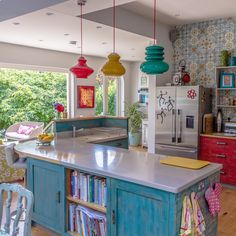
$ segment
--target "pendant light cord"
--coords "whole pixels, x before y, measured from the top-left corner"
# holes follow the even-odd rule
[[[156,0],[154,0],[154,45],[158,44],[157,43],[156,34],[156,19],[157,9],[156,11],[157,6],[155,5],[157,5]]]
[[[83,44],[83,13],[82,9],[83,7],[81,3],[80,7],[81,5],[81,56],[82,58],[83,50],[82,48]]]
[[[116,20],[116,15],[115,4],[115,0],[113,0],[113,53],[115,53],[115,34]]]

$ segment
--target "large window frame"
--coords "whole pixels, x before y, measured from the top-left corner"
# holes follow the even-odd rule
[[[124,110],[124,105],[123,107],[124,101],[124,78],[122,77],[112,78],[106,77],[104,76],[102,80],[103,80],[102,87],[103,85],[103,115],[109,115],[108,108],[108,90],[109,80],[111,80],[111,79],[116,81],[116,105],[115,103],[116,109],[116,116],[123,116]]]

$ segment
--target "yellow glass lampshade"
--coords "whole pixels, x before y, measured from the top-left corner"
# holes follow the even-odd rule
[[[105,76],[120,76],[124,75],[126,71],[123,65],[119,62],[120,56],[116,53],[112,53],[108,56],[108,60],[101,70]]]

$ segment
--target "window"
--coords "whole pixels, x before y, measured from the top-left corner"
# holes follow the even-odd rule
[[[98,115],[102,115],[117,116],[121,115],[121,107],[122,101],[123,99],[121,95],[122,87],[123,82],[122,84],[123,77],[119,78],[110,78],[102,76],[98,76],[97,78],[96,87],[96,105],[95,114]]]
[[[67,74],[55,72],[42,72],[30,70],[2,69],[0,69],[0,130],[5,129],[12,124],[26,120],[35,121],[41,121],[46,124],[55,118],[55,112],[52,104],[56,102],[62,103],[67,108]]]

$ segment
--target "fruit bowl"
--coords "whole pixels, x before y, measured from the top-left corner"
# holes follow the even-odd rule
[[[40,134],[37,138],[37,144],[39,145],[43,145],[47,146],[50,145],[54,138],[54,135],[53,134],[49,134],[45,133],[46,134]]]

